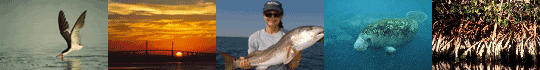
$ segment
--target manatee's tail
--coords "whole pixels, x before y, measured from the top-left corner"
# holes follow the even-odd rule
[[[238,65],[234,63],[237,58],[222,52],[219,52],[222,56],[225,62],[225,64],[226,70],[232,70],[238,68]]]
[[[406,16],[407,16],[407,19],[412,19],[419,23],[420,22],[422,22],[426,20],[427,19],[427,15],[423,12],[419,11],[409,11]]]

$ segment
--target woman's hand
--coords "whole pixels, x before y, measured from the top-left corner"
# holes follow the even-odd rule
[[[297,56],[293,57],[293,60],[290,60],[292,61],[287,64],[288,68],[293,70],[299,66],[299,62],[301,59],[301,54],[302,56],[301,52],[303,51],[299,51],[299,53],[295,55]]]
[[[247,69],[251,68],[250,63],[247,61],[248,60],[243,58],[245,57],[241,57],[239,58],[241,61],[239,65],[239,68],[246,69]]]

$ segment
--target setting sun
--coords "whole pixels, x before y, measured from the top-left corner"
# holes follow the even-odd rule
[[[182,56],[182,53],[181,52],[177,52],[176,55],[177,56]]]

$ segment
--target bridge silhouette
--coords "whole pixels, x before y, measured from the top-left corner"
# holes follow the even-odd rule
[[[171,57],[175,57],[175,53],[176,55],[175,51],[177,52],[181,52],[182,53],[181,57],[194,57],[198,56],[203,55],[203,54],[199,52],[187,51],[183,51],[174,50],[175,46],[174,48],[174,41],[171,42],[171,49],[173,50],[150,50],[148,49],[149,45],[147,40],[146,43],[144,44],[146,44],[145,48],[147,49],[143,50],[117,50],[114,52],[139,52],[143,51],[145,56],[149,56],[152,55],[148,52],[151,51],[170,51],[171,53],[170,57],[171,55]],[[178,46],[177,48],[179,48]]]

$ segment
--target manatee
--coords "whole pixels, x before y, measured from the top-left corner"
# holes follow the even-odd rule
[[[357,40],[355,41],[354,48],[358,51],[364,51],[371,47],[376,49],[384,47],[389,55],[396,51],[396,47],[400,47],[405,45],[412,41],[417,34],[418,32],[418,24],[422,22],[427,19],[427,15],[425,13],[418,11],[411,11],[407,13],[407,17],[405,18],[390,18],[382,19],[373,23],[370,24],[364,28],[358,36]]]

